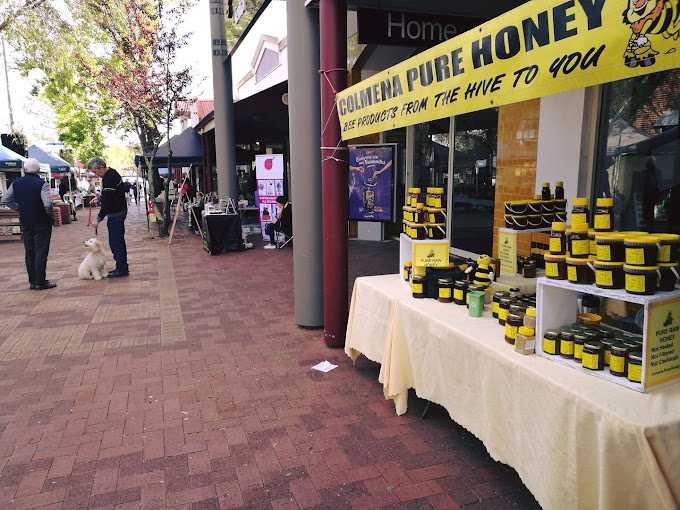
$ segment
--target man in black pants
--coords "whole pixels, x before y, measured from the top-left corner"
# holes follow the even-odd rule
[[[282,232],[288,237],[292,237],[292,207],[285,196],[278,196],[276,200],[277,211],[276,216],[276,220],[270,223],[265,226],[265,233],[269,235],[270,239],[270,243],[264,246],[264,249],[276,249],[276,245],[275,241],[277,232]]]
[[[129,272],[125,239],[125,227],[124,223],[127,213],[126,188],[121,177],[116,170],[107,167],[104,160],[94,157],[87,162],[87,169],[102,178],[101,207],[96,219],[90,223],[95,228],[108,215],[107,225],[109,236],[109,245],[116,264],[115,269],[107,274],[108,278],[127,277]],[[92,202],[97,203],[96,199]]]
[[[8,206],[19,211],[25,252],[25,262],[31,290],[43,290],[56,287],[56,283],[50,283],[46,278],[46,264],[49,251],[52,229],[53,203],[51,199],[49,184],[42,179],[39,174],[40,166],[38,161],[30,157],[24,164],[25,175],[12,183],[0,202],[0,204]]]

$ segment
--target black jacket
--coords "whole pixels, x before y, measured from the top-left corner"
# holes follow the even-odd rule
[[[278,229],[289,237],[293,236],[292,235],[292,205],[289,203],[283,208],[281,216],[277,222]]]
[[[108,214],[121,212],[127,210],[127,202],[125,196],[126,190],[121,177],[115,169],[109,168],[102,178],[101,208],[97,217],[99,222]]]

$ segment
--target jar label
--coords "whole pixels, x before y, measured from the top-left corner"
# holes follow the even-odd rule
[[[450,288],[440,288],[439,291],[439,298],[451,298],[452,294],[452,289]]]
[[[574,353],[574,342],[572,341],[566,341],[562,340],[560,344],[560,348],[561,354],[569,355],[573,355]]]
[[[628,379],[633,382],[641,382],[642,374],[642,365],[637,365],[629,364],[628,369]]]
[[[572,240],[571,245],[571,255],[589,255],[589,240]]]
[[[657,261],[660,262],[666,263],[670,262],[670,257],[671,249],[670,245],[661,245],[661,249],[658,255]]]
[[[492,304],[492,313],[498,315],[499,309],[499,303],[495,301]]]
[[[599,354],[593,354],[584,352],[582,356],[582,366],[590,369],[597,370],[599,367]]]
[[[600,286],[609,287],[613,286],[613,280],[612,271],[602,270],[597,269],[595,277],[596,277],[596,285]]]
[[[525,343],[525,350],[530,351],[536,350],[535,349],[535,343],[536,343],[535,339],[533,340],[527,340]]]
[[[434,223],[435,221],[435,215],[433,213],[429,213],[428,217],[428,221],[431,223]]]
[[[595,230],[610,230],[611,228],[610,214],[596,214],[594,220],[594,226]]]
[[[559,276],[558,267],[558,263],[551,262],[547,262],[545,263],[546,269],[546,276],[551,277],[557,277]]]
[[[595,240],[591,239],[589,239],[589,253],[592,255],[596,255],[597,253],[597,244]]]
[[[556,238],[550,238],[549,249],[550,252],[555,253],[563,253],[562,240],[561,236]]]
[[[623,373],[625,369],[625,364],[626,358],[621,356],[610,356],[610,371],[618,372],[619,373]]]
[[[611,354],[611,350],[609,349],[605,349],[604,352],[604,363],[605,365],[609,365],[610,364]]]
[[[646,279],[644,275],[639,275],[625,274],[625,287],[627,291],[632,292],[636,292],[643,293],[646,289],[645,281]]]
[[[645,262],[644,257],[644,248],[632,248],[626,247],[625,251],[626,257],[626,264],[637,265],[644,265]]]
[[[551,340],[547,338],[543,337],[543,351],[549,354],[556,354],[556,344],[555,340]]]
[[[502,308],[499,307],[498,316],[499,319],[506,320],[508,316],[510,310]]]
[[[572,213],[571,216],[571,223],[572,225],[580,223],[587,223],[586,214],[584,213]]]
[[[568,266],[568,277],[569,281],[576,282],[577,280],[577,268],[574,266]]]
[[[454,289],[454,299],[458,300],[459,301],[463,299],[464,293],[462,289]]]
[[[603,261],[611,261],[611,246],[609,245],[597,245],[597,259]]]
[[[415,294],[422,294],[423,292],[423,284],[421,283],[413,283],[412,286],[412,293]]]
[[[512,326],[508,323],[506,321],[505,328],[505,335],[507,338],[516,339],[518,328],[517,326]]]
[[[441,197],[436,197],[438,198],[433,198],[432,202],[432,206],[436,208],[440,208],[442,207],[441,204],[442,200]]]
[[[409,279],[409,275],[408,270],[404,269],[403,272],[403,277],[405,281],[408,281]]]
[[[574,347],[574,358],[577,359],[582,359],[583,353],[583,344],[576,344],[575,342]]]

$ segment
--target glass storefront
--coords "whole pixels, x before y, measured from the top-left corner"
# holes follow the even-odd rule
[[[680,140],[678,134],[678,121],[680,110],[680,70],[675,69],[611,83],[604,86],[601,114],[603,118],[599,149],[599,158],[594,177],[594,197],[610,197],[614,199],[615,229],[622,231],[633,230],[680,233]]]
[[[396,164],[395,173],[395,184],[396,188],[395,211],[394,222],[385,222],[385,235],[390,236],[398,236],[402,231],[403,209],[405,204],[406,188],[406,127],[392,130],[383,133],[383,142],[389,144],[397,144]]]

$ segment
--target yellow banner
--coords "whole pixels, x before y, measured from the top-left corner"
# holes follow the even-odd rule
[[[413,266],[424,267],[446,267],[449,262],[448,242],[445,241],[440,243],[426,242],[414,242],[413,245],[413,257],[412,255]]]
[[[336,100],[344,140],[432,120],[654,72],[680,67],[680,0],[533,0],[478,27],[415,56],[339,93]]]

